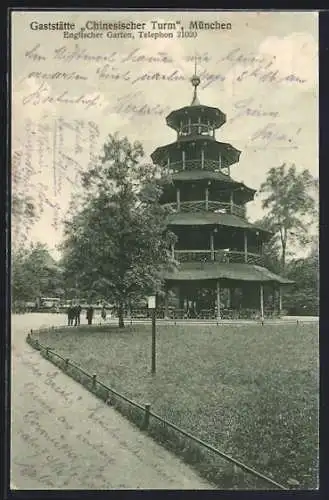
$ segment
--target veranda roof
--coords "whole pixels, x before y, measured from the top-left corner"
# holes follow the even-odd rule
[[[293,284],[294,282],[276,274],[261,266],[239,263],[195,262],[187,262],[185,263],[180,263],[177,269],[173,271],[169,271],[165,272],[164,277],[166,280],[175,281],[208,280],[217,279],[224,279],[237,281],[256,282],[275,282],[284,285],[289,284]]]

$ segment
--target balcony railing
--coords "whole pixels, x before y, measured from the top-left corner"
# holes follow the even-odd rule
[[[221,171],[221,173],[228,175],[227,171],[226,173],[227,168],[224,168],[223,162],[215,160],[205,159],[199,158],[201,159],[190,159],[192,160],[187,159],[183,161],[183,159],[179,161],[173,162],[169,162],[168,166],[175,171],[186,170],[198,170],[202,169],[208,171]]]
[[[178,132],[178,137],[184,137],[188,135],[205,135],[214,137],[214,129],[210,124],[206,124],[197,122],[193,123],[187,124],[184,124]]]
[[[171,208],[173,212],[187,212],[196,213],[200,212],[209,211],[216,213],[227,213],[231,214],[236,215],[242,218],[246,218],[246,210],[244,206],[229,203],[225,202],[215,201],[198,200],[194,201],[180,201],[180,208],[178,211],[177,203],[169,203],[164,205]]]
[[[209,262],[232,263],[244,263],[263,266],[264,264],[264,256],[259,254],[241,251],[219,250],[175,250],[174,255],[175,259],[180,262]]]

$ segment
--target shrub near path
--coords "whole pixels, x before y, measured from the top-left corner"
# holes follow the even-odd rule
[[[40,341],[81,366],[90,373],[97,373],[99,379],[111,387],[141,403],[150,402],[153,410],[182,428],[258,470],[284,484],[294,483],[299,488],[317,488],[318,452],[318,327],[316,323],[293,324],[283,323],[279,325],[211,325],[157,326],[157,373],[153,377],[150,372],[151,350],[151,330],[149,325],[134,325],[123,330],[110,326],[52,331],[40,334]]]

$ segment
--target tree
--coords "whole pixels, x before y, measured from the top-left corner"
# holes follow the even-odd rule
[[[305,314],[318,315],[319,301],[319,257],[318,246],[314,244],[310,252],[305,258],[295,259],[287,264],[287,277],[295,282],[293,286],[290,288],[289,293],[285,299],[285,304],[291,315],[292,314]]]
[[[272,231],[280,243],[281,251],[281,273],[285,272],[288,244],[293,243],[298,243],[304,245],[310,241],[309,234],[309,227],[314,221],[316,214],[316,209],[315,194],[317,186],[317,182],[311,175],[307,169],[298,174],[295,165],[291,165],[288,169],[284,163],[282,166],[270,169],[265,182],[261,186],[259,192],[265,196],[262,202],[262,207],[268,211],[263,221],[267,228]]]
[[[263,243],[263,249],[264,267],[277,274],[281,272],[280,257],[280,244],[275,234]],[[263,229],[271,232],[272,228],[269,225],[267,218],[265,218],[258,220],[254,221],[254,225]]]
[[[124,308],[129,300],[161,291],[163,266],[170,264],[171,260],[169,246],[174,236],[166,229],[166,219],[167,211],[159,202],[163,184],[168,181],[167,174],[155,166],[142,164],[144,153],[141,143],[130,144],[127,138],[120,139],[115,135],[109,135],[98,163],[82,177],[84,191],[81,206],[75,208],[65,224],[65,238],[62,246],[66,280],[71,286],[77,283],[81,293],[86,294],[89,300],[93,297],[102,297],[115,302],[117,309],[120,328],[124,327]]]
[[[15,253],[26,241],[29,231],[37,219],[37,212],[35,203],[31,196],[20,193],[14,191],[12,195],[11,211],[12,229],[12,246]]]
[[[23,247],[16,252],[12,264],[12,296],[14,301],[30,301],[34,300],[39,296],[58,296],[62,288],[62,276],[60,267],[51,256],[46,246],[40,243],[38,243],[27,249]]]

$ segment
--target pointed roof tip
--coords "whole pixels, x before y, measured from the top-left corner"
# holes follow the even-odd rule
[[[191,105],[192,106],[200,105],[200,102],[197,95],[197,87],[199,86],[200,82],[200,78],[196,74],[191,78],[191,82],[194,88],[194,92],[193,99]]]
[[[191,106],[199,106],[200,104],[200,102],[196,93],[195,94],[193,97],[193,99],[191,103]]]

